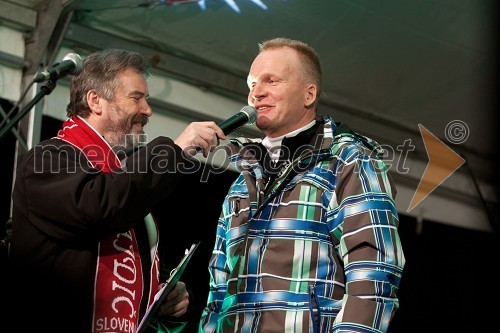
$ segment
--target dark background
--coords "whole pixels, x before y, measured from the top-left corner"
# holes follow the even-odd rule
[[[498,234],[475,231],[424,220],[421,229],[413,217],[401,214],[399,228],[406,259],[406,263],[399,291],[400,307],[390,327],[390,333],[425,332],[484,332],[492,329],[499,307],[495,305],[500,295],[496,276],[498,257]],[[221,174],[212,173],[206,182],[201,182],[201,172],[186,175],[182,184],[170,198],[153,210],[160,227],[160,254],[163,268],[166,272],[174,267],[182,257],[185,249],[193,243],[200,241],[200,246],[186,270],[183,279],[192,291],[193,318],[185,332],[195,332],[200,314],[207,298],[209,277],[207,268],[214,241],[216,224],[222,201],[230,184],[236,177],[235,172],[227,171]],[[10,132],[0,143],[3,158],[0,164],[1,183],[0,204],[0,240],[5,238],[6,224],[10,214],[10,197],[12,182],[15,138]],[[7,253],[6,246],[1,246],[0,253],[0,297],[12,291],[5,282],[6,258]],[[44,115],[42,126],[42,140],[54,136],[62,122]],[[18,310],[27,312],[27,321],[30,311],[36,311],[36,306],[43,306],[43,300],[27,300],[27,304],[35,304],[34,308]],[[4,111],[10,110],[11,104],[0,99]],[[427,200],[433,200],[431,195]]]

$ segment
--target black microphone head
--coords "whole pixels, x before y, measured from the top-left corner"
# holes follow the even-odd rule
[[[250,125],[254,124],[256,122],[258,114],[257,110],[252,106],[249,105],[245,106],[239,111],[245,113],[248,118],[247,124]]]
[[[250,106],[243,106],[238,113],[223,121],[218,124],[223,131],[226,135],[246,124],[253,124],[257,119],[257,111],[254,107]]]
[[[36,74],[32,82],[43,82],[49,80],[56,80],[63,76],[67,75],[71,75],[78,74],[83,68],[83,60],[78,54],[74,53],[68,53],[63,59],[60,63],[56,63],[49,69],[44,70]]]
[[[68,54],[64,56],[63,61],[69,60],[73,62],[75,65],[74,69],[71,70],[68,74],[74,75],[79,73],[82,70],[83,66],[83,60],[80,55],[79,55],[75,53],[68,53]]]

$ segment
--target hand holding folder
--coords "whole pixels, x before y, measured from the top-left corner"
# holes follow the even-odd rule
[[[176,268],[171,271],[169,277],[160,291],[155,295],[153,303],[148,308],[137,329],[137,333],[141,333],[145,332],[147,328],[154,320],[162,303],[163,303],[166,297],[170,292],[179,280],[183,273],[195,250],[199,246],[200,242],[191,245],[190,249],[186,249],[185,255],[184,256],[179,263]]]

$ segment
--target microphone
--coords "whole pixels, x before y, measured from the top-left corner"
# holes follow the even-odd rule
[[[224,120],[217,125],[221,128],[225,135],[227,135],[246,124],[253,124],[257,119],[258,111],[253,107],[248,105],[241,108],[239,112],[225,120]],[[195,147],[196,152],[199,152],[203,149],[200,147]]]
[[[237,129],[246,124],[252,125],[257,119],[258,112],[254,107],[247,105],[242,108],[239,112],[227,119],[219,123],[218,125],[223,131],[227,135]]]
[[[39,72],[34,78],[32,82],[43,82],[49,80],[56,80],[64,76],[72,74],[76,74],[82,70],[83,64],[83,60],[78,54],[74,53],[68,53],[63,59],[63,61],[54,65],[50,69]]]

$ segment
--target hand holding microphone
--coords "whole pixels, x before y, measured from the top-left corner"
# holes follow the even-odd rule
[[[190,156],[194,156],[199,151],[203,151],[203,156],[207,157],[210,151],[212,151],[218,144],[218,138],[225,139],[224,131],[213,121],[208,121],[204,122],[194,122],[188,125],[175,141],[173,142],[182,148],[185,153]]]
[[[202,122],[194,122],[189,125],[174,142],[179,146],[190,156],[194,156],[198,151],[202,150],[204,158],[208,156],[208,155],[218,144],[219,139],[226,139],[226,135],[227,135],[246,124],[253,124],[257,118],[257,110],[251,106],[244,106],[238,113],[223,121],[218,124],[212,121]]]

